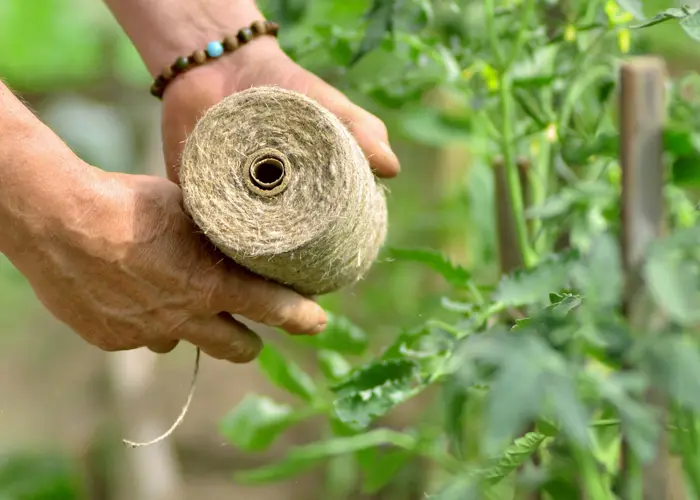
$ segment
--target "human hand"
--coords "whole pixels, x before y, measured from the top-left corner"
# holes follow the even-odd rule
[[[280,327],[291,333],[315,333],[325,326],[325,313],[317,304],[286,288],[258,278],[220,255],[196,229],[183,211],[180,188],[168,180],[154,177],[105,173],[89,167],[91,175],[82,175],[77,188],[71,187],[71,199],[81,199],[80,205],[54,213],[49,228],[43,227],[24,237],[19,251],[9,252],[8,257],[27,278],[41,301],[51,313],[90,343],[106,351],[126,350],[146,346],[160,353],[171,351],[181,339],[189,341],[213,357],[234,362],[247,362],[256,357],[262,346],[260,338],[228,313],[237,314],[270,326]]]
[[[345,123],[358,141],[376,174],[381,177],[393,177],[398,174],[400,168],[398,160],[390,148],[386,126],[380,119],[353,103],[339,91],[292,61],[280,48],[275,38],[269,37],[262,37],[230,54],[180,75],[168,86],[163,97],[163,121],[162,130],[164,151],[169,179],[178,182],[177,167],[185,139],[200,117],[211,107],[232,93],[255,86],[274,85],[302,93],[314,99],[331,111]]]

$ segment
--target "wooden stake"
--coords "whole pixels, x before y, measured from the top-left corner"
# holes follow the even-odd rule
[[[661,330],[665,319],[655,310],[642,280],[641,269],[648,246],[664,232],[664,215],[663,192],[664,180],[662,135],[665,118],[665,90],[666,72],[663,60],[652,57],[634,58],[621,67],[620,125],[622,178],[622,258],[626,276],[624,310],[633,331],[652,334]],[[623,443],[622,463],[624,488],[623,498],[651,500],[678,498],[677,487],[683,488],[683,474],[668,452],[668,437],[665,429],[666,403],[662,394],[652,391],[647,396],[647,402],[659,409],[660,429],[657,454],[654,460],[639,467],[631,454],[627,443]],[[641,491],[635,491],[635,485],[641,485]],[[641,472],[641,480],[635,480]]]

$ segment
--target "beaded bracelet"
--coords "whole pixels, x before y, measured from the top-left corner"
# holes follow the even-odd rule
[[[233,52],[243,45],[260,36],[265,35],[278,36],[279,24],[268,21],[255,21],[248,27],[240,29],[235,36],[227,36],[221,41],[211,41],[204,50],[198,50],[187,56],[178,57],[174,63],[163,71],[153,82],[150,89],[151,94],[161,100],[167,85],[179,75],[193,68],[204,64],[220,57],[225,53]]]

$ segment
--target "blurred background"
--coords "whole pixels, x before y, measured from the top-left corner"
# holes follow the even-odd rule
[[[0,500],[155,500],[244,498],[254,500],[285,500],[331,498],[328,482],[353,480],[340,474],[315,472],[285,483],[257,488],[236,486],[231,477],[234,470],[263,464],[292,444],[313,440],[317,432],[312,424],[296,428],[265,454],[245,455],[226,443],[217,430],[218,422],[249,390],[286,399],[257,373],[255,365],[233,366],[205,358],[192,410],[173,438],[158,446],[135,450],[123,448],[121,438],[148,440],[169,426],[186,398],[194,349],[184,344],[167,356],[156,357],[147,352],[105,354],[87,345],[43,311],[22,276],[0,255]],[[0,76],[29,103],[39,116],[84,159],[106,170],[162,175],[159,102],[148,94],[149,77],[131,45],[99,0],[0,0]],[[402,175],[389,183],[390,245],[438,248],[456,261],[485,274],[496,273],[491,172],[457,128],[437,121],[427,105],[441,96],[429,93],[403,104],[364,85],[393,70],[387,54],[371,54],[347,72],[343,67],[344,47],[333,47],[328,58],[304,57],[320,34],[335,30],[360,30],[370,0],[270,0],[258,3],[270,19],[283,21],[281,40],[301,63],[329,80],[386,121],[393,145],[402,162]],[[418,314],[428,314],[439,305],[443,284],[420,268],[381,260],[366,280],[352,290],[323,298],[323,305],[347,316],[370,332],[378,344],[402,327],[412,327]],[[698,48],[677,26],[662,26],[647,32],[647,50],[665,56],[676,74],[699,68]],[[420,468],[407,469],[399,487],[371,498],[420,499]],[[420,416],[420,398],[388,418],[394,426]],[[291,356],[298,355],[279,333],[262,332],[266,341],[279,344]],[[645,0],[646,14],[671,6],[662,0]]]

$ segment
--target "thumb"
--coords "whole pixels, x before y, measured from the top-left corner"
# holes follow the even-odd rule
[[[311,88],[308,95],[316,100],[339,118],[348,128],[365,154],[372,168],[378,176],[388,178],[395,177],[400,171],[400,166],[398,158],[393,152],[389,144],[387,128],[383,121],[376,116],[351,102],[344,94],[323,82],[314,88]]]

